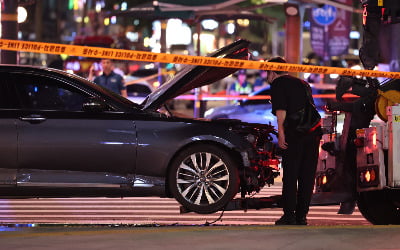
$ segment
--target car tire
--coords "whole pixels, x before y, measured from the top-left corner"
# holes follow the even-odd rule
[[[237,193],[239,188],[239,181],[238,166],[231,155],[221,148],[213,145],[206,145],[202,144],[192,146],[180,152],[173,162],[168,176],[168,180],[170,191],[177,200],[187,211],[191,211],[202,214],[206,214],[213,213],[222,209],[232,200]]]
[[[390,198],[390,194],[384,190],[377,190],[379,191],[374,191],[360,192],[358,200],[358,207],[363,216],[370,222],[375,225],[400,224],[400,213],[399,208]]]

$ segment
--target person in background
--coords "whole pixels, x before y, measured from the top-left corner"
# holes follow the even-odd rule
[[[253,90],[256,91],[265,87],[268,85],[266,79],[267,81],[267,72],[265,70],[261,70],[259,71],[259,75],[255,80],[253,86]]]
[[[310,83],[320,83],[321,81],[321,79],[320,74],[311,73],[309,76],[308,78],[307,76],[307,81]]]
[[[123,77],[113,71],[114,67],[112,60],[108,59],[102,59],[101,61],[102,71],[103,69],[103,74],[98,76],[94,78],[94,82],[99,85],[104,87],[126,98],[127,96],[127,92]]]
[[[250,94],[253,90],[252,84],[251,83],[247,81],[247,71],[244,69],[242,69],[238,71],[237,79],[233,84],[232,83],[228,89],[228,93],[226,94],[233,95],[246,95]]]
[[[306,217],[308,213],[314,186],[316,168],[318,161],[318,152],[322,131],[320,125],[315,127],[307,133],[302,133],[298,132],[293,128],[285,124],[285,119],[291,115],[304,108],[309,98],[307,92],[311,95],[311,89],[308,83],[296,77],[290,76],[285,71],[267,71],[267,81],[271,86],[271,91],[272,113],[277,116],[278,132],[278,145],[283,151],[282,156],[283,178],[282,198],[283,216],[274,223],[277,225],[307,225],[307,221]],[[280,57],[275,57],[267,61],[269,62],[286,63],[284,59]]]

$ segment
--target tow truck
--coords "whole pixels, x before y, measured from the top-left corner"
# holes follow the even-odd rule
[[[321,141],[315,188],[312,204],[316,205],[327,204],[342,204],[356,202],[361,213],[370,223],[379,225],[394,224],[400,224],[400,83],[400,79],[388,79],[382,82],[370,78],[342,77],[338,83],[336,90],[337,102],[328,104],[328,108],[332,111],[332,116],[324,119],[325,127],[334,128],[336,120],[335,119],[337,112],[344,112],[345,116],[342,132],[338,133],[333,129],[326,129]],[[379,36],[382,25],[390,25],[399,22],[400,2],[385,0],[361,0],[364,8],[363,20],[364,34],[363,44],[360,50],[360,59],[365,69],[374,69],[380,61],[380,47],[385,46]],[[341,102],[341,96],[346,92],[350,92],[359,96],[357,100],[350,102]],[[353,208],[349,208],[341,213],[351,214]]]

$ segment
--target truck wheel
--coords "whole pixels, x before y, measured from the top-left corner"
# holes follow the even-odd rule
[[[384,190],[379,190],[377,191],[361,192],[359,196],[358,203],[359,210],[366,219],[373,224],[378,225],[396,224],[400,224],[400,213],[399,208],[389,197],[389,193]]]
[[[175,159],[168,174],[168,181],[170,190],[174,197],[187,209],[194,212],[204,214],[212,213],[220,210],[226,206],[234,197],[238,193],[239,183],[238,166],[232,157],[224,150],[218,147],[211,145],[195,145],[181,152]]]

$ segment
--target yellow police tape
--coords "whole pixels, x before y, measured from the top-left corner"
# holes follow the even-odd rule
[[[66,54],[70,56],[76,56],[113,59],[121,60],[144,61],[153,62],[196,65],[217,67],[238,68],[265,70],[270,70],[294,72],[304,72],[320,74],[333,74],[353,76],[373,77],[400,78],[400,72],[387,72],[371,70],[359,70],[334,67],[305,65],[284,63],[276,63],[255,61],[217,58],[201,56],[178,55],[174,54],[160,53],[106,48],[72,45],[24,41],[3,39],[0,39],[0,50],[22,51],[38,53],[57,54]]]
[[[256,95],[252,96],[244,95],[233,95],[213,94],[201,94],[200,97],[196,97],[195,95],[181,95],[175,98],[176,99],[191,100],[195,100],[199,98],[206,101],[214,101],[235,100],[266,100],[271,99],[270,95]],[[313,94],[312,96],[313,98],[330,99],[336,99],[336,94]],[[359,96],[352,94],[347,93],[342,96],[342,98],[351,100],[352,99],[359,98]]]

